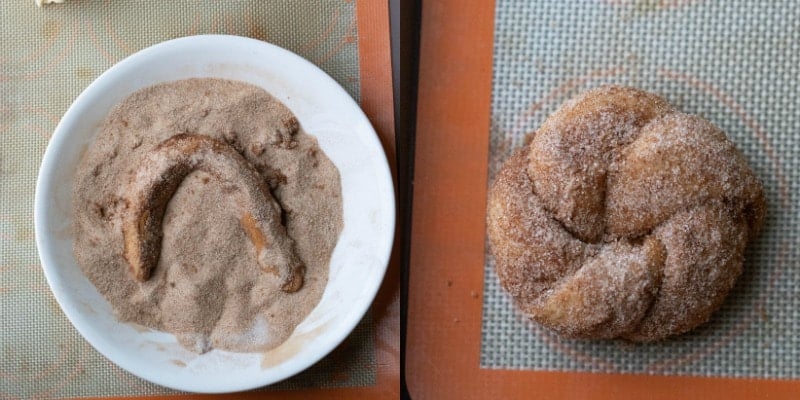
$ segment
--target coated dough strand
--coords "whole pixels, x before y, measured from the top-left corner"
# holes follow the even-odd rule
[[[242,226],[256,249],[259,266],[266,272],[278,273],[281,278],[281,289],[286,292],[296,292],[303,284],[304,266],[296,254],[293,240],[288,237],[285,227],[281,223],[281,209],[270,193],[264,180],[252,166],[228,144],[206,136],[187,134],[179,134],[164,141],[142,160],[126,189],[126,205],[122,217],[122,228],[124,240],[124,256],[135,279],[142,281],[148,280],[159,259],[162,236],[162,220],[168,203],[183,180],[192,172],[198,170],[206,172],[222,182],[224,187],[236,194]]]

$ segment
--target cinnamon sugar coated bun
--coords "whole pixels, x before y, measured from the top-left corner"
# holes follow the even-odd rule
[[[534,134],[529,144],[515,152],[504,164],[490,188],[488,204],[488,233],[500,283],[523,312],[537,322],[567,337],[598,339],[621,338],[639,342],[656,341],[691,330],[706,321],[718,309],[742,272],[745,247],[763,225],[766,207],[762,186],[742,155],[721,130],[702,118],[681,112],[656,95],[630,87],[606,86],[587,91],[563,104]]]

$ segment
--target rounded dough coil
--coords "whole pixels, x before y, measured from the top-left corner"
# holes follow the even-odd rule
[[[629,87],[605,86],[584,93],[564,103],[532,136],[528,144],[508,158],[489,189],[487,228],[499,280],[521,310],[537,322],[568,337],[600,339],[623,338],[634,341],[654,341],[686,332],[705,322],[722,303],[741,273],[746,244],[761,230],[766,209],[762,186],[742,155],[719,128],[698,117],[682,113],[656,95]]]

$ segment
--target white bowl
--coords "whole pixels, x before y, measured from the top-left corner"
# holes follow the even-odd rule
[[[112,362],[143,379],[178,390],[213,393],[245,390],[270,384],[292,376],[315,363],[341,343],[362,318],[374,298],[386,271],[394,234],[395,208],[392,181],[386,157],[376,134],[360,108],[334,80],[314,65],[291,52],[257,40],[233,36],[203,35],[177,39],[154,45],[123,60],[101,75],[80,94],[59,123],[44,155],[37,183],[34,214],[37,246],[47,280],[57,301],[71,322],[89,343]],[[111,108],[139,89],[156,84],[191,77],[216,77],[243,81],[262,87],[289,107],[307,132],[317,137],[323,150],[339,169],[343,194],[344,228],[332,256],[328,283],[319,303],[285,343],[268,353],[234,353],[215,350],[199,356],[180,347],[172,334],[139,329],[116,320],[108,303],[82,273],[73,255],[72,187],[77,164]]]

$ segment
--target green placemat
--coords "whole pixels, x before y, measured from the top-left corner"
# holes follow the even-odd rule
[[[562,102],[581,91],[606,83],[628,84],[662,95],[685,112],[701,115],[723,129],[742,152],[764,183],[769,206],[766,225],[760,237],[749,247],[742,277],[720,311],[706,324],[688,334],[658,344],[634,345],[618,341],[564,340],[528,321],[515,307],[499,285],[491,257],[486,259],[481,355],[481,367],[490,368],[772,378],[800,378],[800,206],[798,197],[800,178],[800,11],[795,1],[610,0],[552,1],[496,0],[490,171],[491,177],[528,132],[533,132]]]
[[[33,213],[34,188],[39,165],[50,136],[61,116],[76,97],[93,79],[116,62],[136,51],[165,40],[194,34],[221,33],[255,37],[291,50],[312,61],[335,79],[358,101],[360,83],[355,3],[347,0],[237,1],[203,1],[123,0],[107,1],[71,0],[64,4],[37,8],[32,0],[11,0],[0,3],[0,141],[0,329],[0,398],[56,398],[60,397],[163,394],[171,391],[139,379],[115,366],[88,345],[66,319],[50,292],[41,269],[34,240]],[[339,387],[373,385],[376,379],[373,324],[368,316],[341,346],[315,366],[303,373],[269,388]]]

